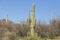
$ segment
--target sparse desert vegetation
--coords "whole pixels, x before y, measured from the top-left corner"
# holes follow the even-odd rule
[[[32,37],[29,35],[30,27],[26,24],[28,23],[14,23],[10,21],[8,21],[8,24],[3,23],[6,21],[3,19],[1,24],[1,19],[0,22],[0,40],[60,40],[60,30],[59,32],[60,28],[60,20],[54,20],[49,24],[45,24],[37,23],[34,29],[36,34],[35,33],[34,37]],[[52,22],[56,21],[55,26],[53,25],[54,23]]]

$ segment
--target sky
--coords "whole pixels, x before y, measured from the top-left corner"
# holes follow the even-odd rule
[[[56,18],[60,18],[60,0],[0,0],[0,19],[5,19],[6,17],[6,15],[8,15],[8,19],[11,21],[15,22],[26,21],[28,16],[28,10],[30,10],[30,15],[31,13],[32,7],[32,3],[36,4],[35,5],[35,16],[37,21],[43,21],[47,23],[50,22],[51,19],[53,19],[53,13],[57,14],[56,15]]]

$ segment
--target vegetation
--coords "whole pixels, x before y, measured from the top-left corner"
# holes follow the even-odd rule
[[[53,39],[51,40],[56,39],[57,40],[57,38],[60,39],[59,35],[60,37],[60,20],[56,20],[56,24],[54,26],[53,24],[53,20],[52,23],[48,24],[37,23],[34,29],[35,31],[34,37],[30,36],[29,31],[30,31],[30,27],[26,24],[28,23],[14,23],[10,21],[8,21],[8,24],[3,23],[5,22],[4,18],[1,22],[0,20],[0,40],[42,40],[43,39],[44,40]]]

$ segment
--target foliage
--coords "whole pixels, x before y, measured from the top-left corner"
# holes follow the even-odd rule
[[[38,33],[36,34],[38,35],[35,34],[34,37],[30,36],[27,36],[27,34],[30,30],[30,27],[26,24],[28,23],[22,23],[24,24],[19,23],[18,25],[18,23],[14,23],[10,21],[9,21],[7,25],[5,23],[3,19],[2,22],[0,20],[0,40],[2,40],[6,38],[6,39],[13,40],[17,40],[21,39],[26,40],[39,40],[44,39],[45,40],[45,38],[49,38],[52,39],[58,37],[56,36],[60,36],[60,20],[56,20],[56,23],[53,25],[52,23],[48,24],[42,23],[38,24],[40,23],[37,23],[34,29],[35,33]]]
[[[27,35],[27,40],[40,40],[40,39],[37,35],[37,33],[35,33],[34,36],[29,35],[28,37]]]

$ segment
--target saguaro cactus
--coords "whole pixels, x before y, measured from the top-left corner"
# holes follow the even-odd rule
[[[31,36],[34,36],[34,28],[36,24],[35,15],[35,6],[36,5],[32,4],[32,14],[31,23],[31,27],[30,25],[31,29]]]
[[[31,23],[30,14],[30,10],[28,10],[28,15],[27,20],[27,24],[29,27]]]
[[[8,24],[8,14],[6,17],[6,24]]]

